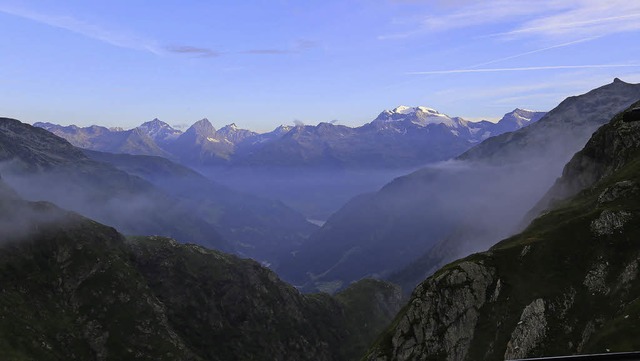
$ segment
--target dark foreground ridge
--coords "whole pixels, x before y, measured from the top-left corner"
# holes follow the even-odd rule
[[[0,327],[0,359],[5,360],[281,360],[348,360],[359,356],[399,309],[401,293],[398,287],[379,281],[368,280],[355,284],[334,298],[326,294],[303,295],[256,262],[163,237],[124,237],[114,229],[43,202],[26,202],[0,181]]]

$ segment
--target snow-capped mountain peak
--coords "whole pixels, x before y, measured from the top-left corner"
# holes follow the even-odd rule
[[[452,128],[456,128],[460,126],[460,122],[455,119],[451,118],[445,114],[443,114],[432,108],[421,106],[414,107],[404,106],[399,106],[391,110],[385,110],[372,122],[377,123],[409,122],[418,126],[425,127],[434,124],[443,124]]]
[[[392,113],[405,114],[414,114],[418,112],[424,113],[435,114],[440,114],[436,109],[430,108],[422,106],[412,107],[402,105],[395,108],[391,111]]]

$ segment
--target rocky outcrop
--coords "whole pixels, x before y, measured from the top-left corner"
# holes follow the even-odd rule
[[[504,356],[505,359],[510,359],[523,358],[531,352],[544,338],[546,333],[547,323],[545,316],[545,301],[539,298],[535,300],[525,307],[520,317],[520,320],[511,335],[511,338],[507,344],[507,349]]]
[[[482,264],[482,262],[462,262],[455,267],[434,276],[416,288],[413,298],[403,315],[397,321],[394,332],[390,336],[390,359],[399,360],[428,360],[432,359],[461,360],[465,359],[478,321],[480,310],[492,295],[491,290],[499,290],[499,284],[495,279],[495,270]],[[383,360],[388,359],[374,353],[368,356],[368,360]]]
[[[612,235],[616,232],[620,232],[625,224],[631,219],[631,213],[624,211],[616,211],[604,210],[597,219],[593,220],[591,224],[591,229],[595,234],[599,236],[608,235]]]
[[[616,183],[610,187],[605,188],[605,190],[600,194],[598,198],[598,202],[602,204],[614,201],[621,197],[632,196],[636,194],[640,190],[635,182],[626,180],[627,181],[621,181]]]

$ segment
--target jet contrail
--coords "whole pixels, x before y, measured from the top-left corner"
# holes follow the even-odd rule
[[[418,75],[441,74],[470,73],[497,72],[527,71],[546,70],[569,69],[582,69],[605,68],[637,67],[640,67],[640,64],[598,64],[594,65],[577,65],[555,66],[518,67],[514,68],[495,68],[473,69],[459,69],[435,71],[409,72],[405,74],[409,75]]]
[[[489,61],[468,67],[471,69],[476,68],[487,65],[524,56],[538,53],[554,49],[565,47],[576,44],[593,40],[600,38],[600,36],[596,36],[594,37],[590,37],[560,44],[530,51],[509,56]]]

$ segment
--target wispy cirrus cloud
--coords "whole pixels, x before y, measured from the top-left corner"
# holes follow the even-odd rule
[[[445,74],[470,73],[481,73],[504,72],[536,71],[545,70],[555,70],[578,69],[587,69],[610,68],[640,68],[640,64],[592,64],[590,65],[564,65],[542,66],[519,67],[505,68],[488,68],[472,69],[468,68],[464,69],[437,70],[431,71],[426,71],[408,72],[407,75],[422,75]]]
[[[290,54],[294,52],[290,50],[280,49],[249,49],[251,50],[240,51],[241,54],[260,55],[277,55]]]
[[[585,0],[577,1],[568,1],[575,5],[557,13],[547,14],[523,22],[518,26],[509,31],[494,35],[515,37],[528,36],[555,37],[567,37],[571,38],[587,36],[605,36],[613,34],[640,30],[640,1],[625,1],[615,0],[601,1]]]
[[[180,54],[191,55],[199,57],[217,57],[222,55],[224,53],[206,48],[183,45],[180,46],[170,46],[166,47],[166,50],[172,53]]]
[[[184,45],[163,45],[159,42],[133,33],[85,21],[69,15],[63,15],[39,12],[31,9],[0,3],[0,13],[6,14],[25,19],[38,23],[66,30],[113,46],[147,52],[157,55],[173,54],[203,58],[212,58],[230,54],[261,55],[282,55],[300,53],[318,46],[318,42],[306,39],[296,39],[290,47],[282,48],[274,48],[252,49],[228,52],[224,52],[202,46]]]
[[[306,39],[296,39],[292,46],[288,48],[282,48],[284,49],[277,48],[251,49],[238,52],[242,54],[257,55],[280,55],[293,54],[300,53],[319,46],[319,44],[317,41]]]
[[[33,10],[4,4],[0,4],[0,12],[50,26],[63,29],[118,47],[148,52],[158,55],[163,54],[163,49],[155,41],[142,37],[138,35],[103,27],[66,15],[58,15],[41,13]]]
[[[471,69],[480,67],[501,62],[514,59],[531,55],[574,45],[581,43],[588,42],[600,38],[599,36],[595,36],[576,40],[554,45],[516,54],[508,56],[495,59],[481,63],[473,65],[469,67]]]
[[[534,3],[524,0],[489,0],[480,2],[473,2],[454,7],[431,8],[428,15],[421,17],[412,16],[408,21],[411,25],[409,30],[378,36],[379,40],[394,39],[486,25],[503,25],[507,31],[489,34],[491,36],[510,38],[529,36],[548,38],[564,37],[568,40],[596,36],[605,36],[617,33],[640,30],[640,2],[625,0],[539,0]]]

